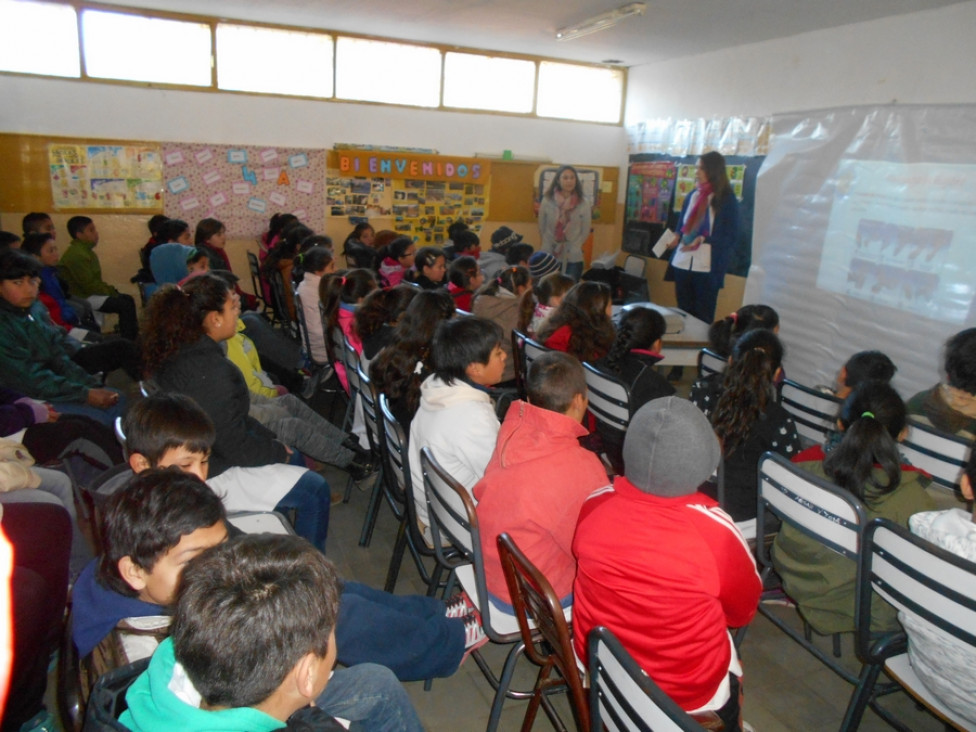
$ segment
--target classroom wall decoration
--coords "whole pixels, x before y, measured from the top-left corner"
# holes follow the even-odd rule
[[[647,223],[661,223],[666,221],[670,208],[671,199],[675,188],[677,167],[673,161],[657,161],[631,164],[629,171],[625,219],[629,221],[639,221]]]
[[[277,211],[293,213],[314,230],[322,230],[325,222],[322,200],[326,166],[324,150],[267,147],[169,143],[162,150],[165,191],[164,214],[170,217],[197,220],[207,217],[217,218],[224,223],[230,237],[258,236],[266,229],[269,218]]]
[[[161,154],[158,146],[134,145],[90,145],[53,143],[48,145],[49,170],[53,203],[56,209],[79,208],[152,209],[160,206],[163,191]]]

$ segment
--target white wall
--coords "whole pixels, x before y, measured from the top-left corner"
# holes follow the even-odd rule
[[[480,114],[442,112],[353,103],[341,103],[235,94],[165,90],[39,78],[0,76],[0,131],[82,137],[328,148],[337,142],[433,148],[446,155],[470,156],[477,152],[499,155],[507,148],[517,157],[547,157],[554,161],[619,167],[625,158],[626,140],[622,127]]]
[[[976,0],[942,8],[824,30],[630,69],[625,124],[658,117],[684,118],[742,116],[766,116],[774,113],[864,104],[907,103],[976,103]]]

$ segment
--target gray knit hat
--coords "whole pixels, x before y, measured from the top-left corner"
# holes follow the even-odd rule
[[[555,258],[551,253],[543,251],[539,251],[532,254],[528,261],[531,276],[534,280],[538,280],[546,275],[559,270],[559,264]]]
[[[674,396],[652,400],[641,407],[631,420],[627,430],[623,448],[624,472],[627,479],[641,491],[657,496],[676,497],[694,493],[714,472],[720,460],[720,447],[711,425],[702,412],[689,401]]]

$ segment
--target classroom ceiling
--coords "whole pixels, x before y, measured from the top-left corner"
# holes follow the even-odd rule
[[[431,43],[589,62],[603,62],[634,66],[829,28],[950,5],[964,0],[647,0],[647,13],[642,17],[632,17],[613,28],[571,41],[555,42],[554,31],[629,3],[623,0],[109,0],[111,4],[325,29]]]

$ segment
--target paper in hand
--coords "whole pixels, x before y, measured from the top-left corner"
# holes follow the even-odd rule
[[[668,228],[663,233],[653,248],[651,253],[656,257],[661,258],[666,252],[670,243],[677,238],[677,234]]]

